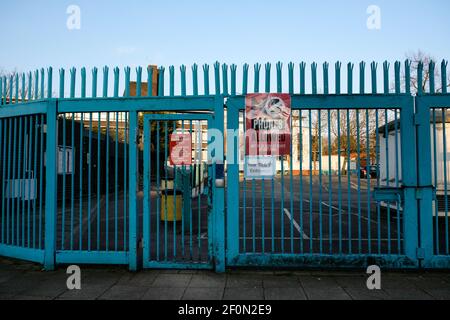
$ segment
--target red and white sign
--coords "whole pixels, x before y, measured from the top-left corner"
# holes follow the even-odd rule
[[[291,150],[291,98],[289,94],[251,94],[246,96],[246,156],[264,156],[268,155],[277,156],[290,155]]]
[[[192,138],[190,133],[182,133],[176,132],[170,135],[170,165],[175,166],[192,165]]]

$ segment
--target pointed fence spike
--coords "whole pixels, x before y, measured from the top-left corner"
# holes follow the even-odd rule
[[[59,89],[59,98],[62,99],[64,98],[65,82],[65,72],[64,68],[61,68],[59,71],[60,78]],[[41,89],[42,91],[42,88]]]
[[[271,89],[271,63],[266,63],[265,66],[265,91],[266,93],[270,93]],[[259,80],[258,80],[257,84],[257,88],[258,90],[255,90],[255,92],[259,92]],[[261,68],[258,68],[258,76],[259,74],[259,69]]]
[[[243,95],[247,95],[248,91],[248,78],[249,64],[245,63],[243,66],[243,84],[242,91]]]

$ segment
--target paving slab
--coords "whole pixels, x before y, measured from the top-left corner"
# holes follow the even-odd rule
[[[191,287],[187,288],[182,298],[184,300],[221,300],[223,296],[224,292],[224,287],[218,288],[204,288]]]
[[[227,275],[222,275],[209,273],[207,274],[201,274],[193,275],[189,284],[189,287],[200,288],[224,288],[227,280]]]
[[[188,274],[159,274],[154,281],[151,286],[153,287],[170,288],[179,287],[186,288],[189,284],[193,276],[194,275]]]
[[[225,290],[223,299],[226,300],[264,300],[264,289],[262,288],[226,288]]]
[[[253,275],[246,275],[230,274],[232,275],[228,275],[227,280],[226,287],[229,288],[262,288],[263,286],[263,276]]]
[[[333,287],[327,288],[319,287],[321,288],[306,287],[308,288],[304,288],[306,296],[307,296],[308,300],[350,300],[352,299],[350,295],[342,288],[338,287]]]
[[[115,285],[108,289],[104,294],[99,297],[100,300],[139,300],[143,297],[147,290],[147,288],[143,287],[132,286],[120,285]]]
[[[276,288],[265,288],[264,291],[264,295],[266,300],[306,300],[307,298],[305,294],[301,288],[292,288],[288,287],[286,288],[278,288],[274,287]]]
[[[297,288],[301,287],[301,285],[296,276],[268,276],[263,278],[263,284],[264,288]]]
[[[185,287],[173,287],[169,288],[149,288],[142,298],[144,300],[181,300],[182,297],[186,289]]]

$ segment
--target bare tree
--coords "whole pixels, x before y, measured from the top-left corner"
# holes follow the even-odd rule
[[[416,52],[410,52],[406,54],[406,59],[410,60],[411,64],[411,85],[412,93],[417,94],[419,87],[417,75],[418,73],[419,63],[422,62],[423,64],[423,74],[422,91],[425,92],[427,91],[429,87],[430,79],[432,76],[439,81],[435,81],[436,85],[436,92],[442,92],[441,74],[440,67],[440,63],[431,55],[420,50]],[[429,66],[431,61],[435,62],[437,64],[435,70],[434,75],[431,75]],[[402,86],[405,87],[405,83],[406,79],[405,75],[405,71],[403,69],[403,82]],[[447,87],[450,87],[450,74],[447,74]]]

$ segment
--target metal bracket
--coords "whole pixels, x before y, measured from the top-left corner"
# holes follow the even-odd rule
[[[388,187],[382,187],[378,188],[375,188],[374,191],[373,197],[375,201],[380,202],[395,202],[399,200],[399,197],[403,202],[404,196],[404,189],[402,188]]]

